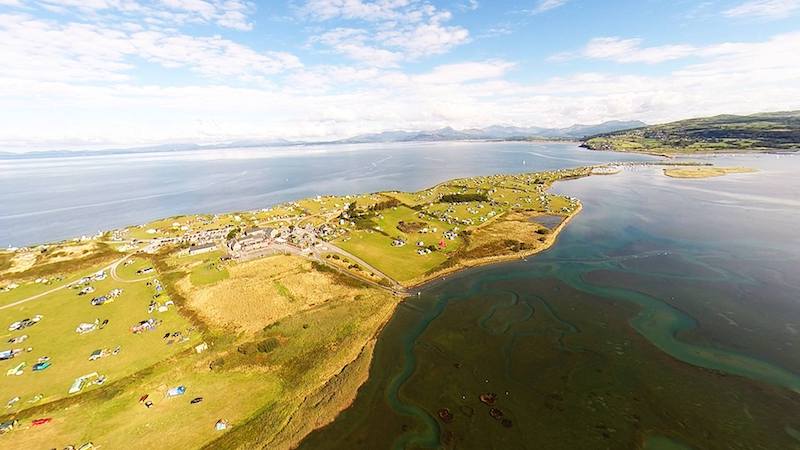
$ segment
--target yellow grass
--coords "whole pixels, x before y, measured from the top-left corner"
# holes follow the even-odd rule
[[[674,178],[689,178],[693,179],[717,177],[729,174],[744,173],[749,173],[756,172],[756,169],[741,167],[706,167],[708,166],[696,167],[673,167],[664,169],[664,175]]]
[[[229,268],[230,277],[204,289],[192,288],[187,282],[181,283],[182,288],[188,290],[189,306],[197,312],[207,322],[214,325],[250,333],[255,332],[289,315],[302,311],[338,298],[351,298],[360,293],[361,290],[336,283],[330,275],[314,270],[310,261],[297,257],[281,255],[234,265]]]

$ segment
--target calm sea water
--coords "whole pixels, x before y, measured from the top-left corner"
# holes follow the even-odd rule
[[[755,167],[760,172],[699,181],[665,178],[657,168],[630,167],[620,174],[560,182],[554,190],[580,198],[585,207],[550,251],[524,261],[469,271],[439,282],[402,304],[379,338],[368,381],[353,404],[329,426],[312,434],[300,448],[467,448],[471,449],[604,448],[800,449],[800,180],[800,156],[707,157],[717,164]],[[497,393],[497,402],[490,407],[479,400],[480,393]],[[437,416],[446,407],[454,418],[448,423]],[[490,408],[496,407],[508,423],[492,417]]]
[[[670,179],[652,167],[632,167],[617,175],[559,182],[553,189],[580,198],[585,207],[551,250],[528,260],[468,271],[442,281],[403,303],[378,339],[369,379],[353,404],[328,427],[312,434],[300,448],[473,448],[477,449],[576,448],[630,448],[777,449],[800,448],[800,177],[800,157],[792,156],[705,157],[716,164],[755,167],[760,172],[702,180]],[[487,143],[436,143],[210,151],[180,153],[0,161],[0,243],[18,245],[54,240],[177,214],[252,209],[319,194],[340,194],[391,189],[415,190],[455,177],[506,172],[522,172],[651,157],[591,152],[566,144]],[[487,391],[498,395],[491,407],[478,400]],[[437,414],[445,407],[454,419],[445,423]]]
[[[225,212],[263,208],[282,202],[319,195],[360,193],[387,190],[418,190],[455,177],[553,169],[622,160],[648,160],[652,157],[587,151],[570,144],[455,142],[451,143],[371,144],[277,148],[255,148],[119,155],[0,160],[0,246],[18,246],[64,239],[180,214]]]

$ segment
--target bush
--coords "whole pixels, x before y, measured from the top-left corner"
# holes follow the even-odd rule
[[[477,202],[486,202],[490,199],[484,194],[473,193],[471,194],[449,194],[441,196],[440,202],[447,203]]]
[[[257,344],[257,348],[258,352],[264,353],[268,353],[272,351],[278,347],[279,343],[277,339],[273,337],[274,338],[269,338],[262,341]]]
[[[211,370],[215,370],[222,369],[224,366],[225,362],[224,358],[220,357],[212,361],[209,365],[209,369]]]

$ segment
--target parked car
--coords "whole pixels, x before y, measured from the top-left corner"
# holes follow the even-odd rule
[[[0,424],[0,434],[4,434],[8,432],[13,430],[14,427],[18,425],[18,420],[14,419],[3,422],[1,423]]]

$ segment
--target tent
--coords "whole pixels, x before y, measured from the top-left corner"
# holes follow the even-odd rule
[[[182,395],[184,394],[186,390],[185,386],[181,385],[170,389],[168,390],[167,394],[169,397],[173,397],[177,396]]]
[[[82,323],[75,329],[76,333],[82,334],[93,331],[97,328],[97,324],[95,323]]]
[[[37,371],[42,371],[50,367],[51,363],[50,361],[45,361],[36,364],[32,366],[32,371],[36,372]]]
[[[23,370],[27,363],[23,362],[12,368],[7,371],[7,376],[16,375],[21,375],[23,374]]]

